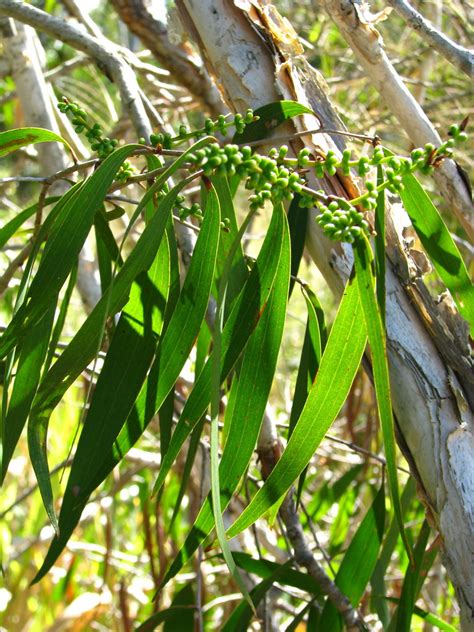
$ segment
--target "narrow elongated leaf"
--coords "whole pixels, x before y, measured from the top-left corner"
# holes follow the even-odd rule
[[[33,144],[48,142],[58,142],[64,144],[72,153],[72,149],[66,140],[57,134],[47,129],[32,127],[26,127],[5,131],[0,133],[0,157],[15,151],[22,147]]]
[[[303,254],[307,230],[309,211],[307,207],[302,208],[299,206],[300,196],[296,193],[288,209],[288,219],[291,242],[291,273],[292,277],[298,277],[299,268]],[[296,280],[293,278],[290,280],[290,286],[289,293],[291,294]]]
[[[258,120],[246,126],[243,133],[234,135],[233,142],[239,143],[245,143],[266,138],[277,127],[285,121],[298,115],[305,114],[315,114],[312,110],[305,106],[297,102],[288,100],[283,100],[267,104],[255,110],[254,114],[260,118]]]
[[[216,255],[219,241],[220,215],[216,195],[209,195],[205,216],[179,300],[161,340],[147,380],[138,397],[133,409],[119,435],[120,428],[116,429],[115,436],[108,436],[109,444],[103,446],[101,457],[94,469],[89,468],[82,478],[80,490],[69,484],[64,497],[59,522],[60,536],[53,540],[44,563],[34,580],[38,581],[49,569],[63,549],[78,521],[90,494],[102,481],[139,437],[172,388],[188,356],[205,315],[214,274]],[[155,218],[164,218],[161,231],[164,232],[171,207],[179,190],[178,186],[164,199],[170,202],[167,206],[167,212],[163,213],[162,203],[159,210],[145,230],[142,236],[149,230],[156,232]],[[129,256],[111,288],[117,287],[118,278],[125,268],[132,255]],[[139,251],[140,240],[132,253]]]
[[[251,336],[243,354],[242,363],[234,381],[226,411],[226,418],[224,423],[229,429],[221,460],[219,474],[221,507],[225,509],[249,463],[257,441],[276,367],[276,363],[281,342],[285,317],[289,281],[290,247],[287,228],[285,227],[283,246],[273,287],[267,304],[256,328]],[[166,575],[162,587],[175,576],[210,532],[213,526],[211,498],[208,496],[184,544]]]
[[[106,319],[120,310],[126,300],[134,279],[143,271],[148,269],[153,261],[169,220],[170,214],[179,190],[179,185],[164,198],[161,203],[158,211],[140,237],[134,249],[117,275],[105,295],[104,294],[64,352],[48,373],[41,385],[34,405],[35,413],[48,416],[71,384],[97,353],[102,339]]]
[[[247,602],[243,601],[234,609],[231,615],[222,627],[222,632],[244,632],[248,630],[253,614],[251,609]],[[276,569],[272,575],[264,579],[251,591],[250,595],[253,603],[257,606],[272,586],[274,582],[279,581],[280,578],[290,566],[290,561]]]
[[[59,199],[57,204],[53,208],[43,223],[40,229],[26,264],[20,283],[16,298],[14,310],[14,315],[20,309],[26,299],[32,271],[42,243],[47,236],[52,225],[62,210],[69,202],[81,187],[83,183],[77,183]],[[12,343],[15,348],[9,347],[9,352],[5,364],[2,400],[2,414],[1,421],[3,426],[8,405],[8,397],[10,389],[10,381],[14,364],[18,349],[22,342],[22,336]],[[3,437],[3,428],[1,433]]]
[[[49,470],[47,460],[46,447],[48,423],[53,410],[67,389],[98,351],[102,338],[107,316],[116,313],[126,297],[135,277],[150,266],[164,233],[177,192],[173,190],[163,201],[159,211],[142,234],[134,250],[129,257],[106,294],[102,297],[76,335],[58,360],[50,370],[42,382],[35,398],[28,427],[30,449],[36,453],[36,471],[42,475],[38,482],[49,517],[55,516],[52,503],[52,492],[49,477],[44,474]]]
[[[63,205],[53,225],[37,272],[30,286],[25,304],[21,306],[4,333],[0,342],[0,359],[15,345],[19,335],[35,325],[42,316],[47,305],[56,298],[65,281],[69,275],[92,225],[95,214],[102,204],[108,189],[119,167],[127,157],[142,146],[138,145],[128,145],[118,149],[105,159],[101,165],[68,200],[68,204]]]
[[[354,245],[354,255],[357,285],[360,293],[360,300],[363,306],[363,315],[367,329],[372,358],[372,364],[378,411],[383,434],[385,454],[387,465],[387,475],[390,493],[401,536],[409,556],[413,555],[405,531],[398,487],[396,456],[396,447],[390,389],[390,382],[387,358],[386,343],[386,335],[375,292],[375,281],[372,269],[372,252],[368,241],[365,237]]]
[[[413,174],[403,176],[404,189],[400,193],[401,199],[422,244],[441,279],[451,293],[460,313],[470,325],[471,336],[474,336],[474,288],[461,255],[439,213],[429,197]]]
[[[52,303],[49,307],[35,328],[30,330],[26,336],[21,347],[13,389],[3,427],[3,448],[1,478],[3,482],[10,461],[25,424],[39,383],[41,371],[48,349],[48,344],[54,319],[55,303]]]
[[[24,223],[37,212],[39,204],[35,203],[17,215],[6,224],[0,228],[0,248],[2,248]],[[53,196],[45,199],[42,206],[44,208],[59,200],[59,196]]]
[[[417,598],[421,587],[420,580],[420,576],[422,569],[424,556],[430,533],[430,528],[425,518],[423,522],[414,551],[414,564],[413,568],[409,563],[405,576],[401,596],[395,617],[396,625],[390,627],[391,630],[396,630],[396,632],[410,632],[411,628],[411,621],[415,604]]]
[[[224,317],[224,307],[231,262],[225,267],[219,283],[215,320],[213,330],[213,349],[211,363],[211,390],[210,413],[210,464],[212,509],[216,534],[226,564],[239,589],[252,610],[256,613],[254,605],[242,577],[235,564],[230,547],[225,535],[225,529],[220,499],[219,462],[219,429],[218,425],[220,408],[220,380],[222,360],[222,333]]]
[[[193,584],[186,584],[175,596],[170,607],[153,615],[146,621],[136,628],[136,632],[148,632],[157,628],[159,624],[164,624],[162,628],[163,632],[174,632],[178,630],[192,630],[194,627],[194,610],[195,598]]]
[[[459,628],[452,625],[439,618],[438,616],[432,613],[427,612],[418,606],[414,606],[413,613],[415,616],[434,628],[434,629],[438,629],[443,632],[459,632]]]
[[[69,306],[76,282],[77,279],[78,265],[73,267],[66,287],[59,311],[51,336],[48,353],[44,364],[43,375],[46,374],[50,367],[57,349],[60,338],[65,322]]]
[[[323,313],[316,296],[308,287],[302,287],[302,292],[305,299],[308,314],[304,340],[295,388],[289,424],[289,436],[290,436],[302,411],[308,395],[317,373],[324,347],[322,343],[326,341],[326,336]],[[321,320],[322,332],[320,329],[320,322]]]
[[[371,580],[372,591],[371,600],[372,609],[376,611],[383,626],[383,629],[387,629],[389,624],[390,616],[387,604],[385,582],[386,571],[391,560],[393,552],[397,544],[399,534],[398,523],[394,516],[385,537],[383,547],[373,573]],[[402,510],[404,517],[409,506],[415,495],[415,479],[409,478],[402,493],[401,498]]]
[[[385,271],[386,266],[385,257],[385,190],[381,190],[377,196],[377,202],[375,212],[375,267],[377,283],[376,284],[377,298],[382,321],[385,327],[386,305],[386,294]],[[384,180],[384,173],[382,165],[377,165],[377,186],[383,185]]]
[[[129,301],[123,310],[117,325],[91,400],[90,406],[78,444],[71,469],[66,491],[73,489],[76,496],[81,495],[81,491],[93,477],[101,462],[126,420],[142,386],[153,358],[158,339],[162,329],[170,278],[168,241],[165,235],[161,242],[157,255],[148,272],[141,273],[132,285]]]
[[[366,342],[366,330],[363,324],[362,311],[357,286],[353,279],[347,285],[323,355],[318,373],[303,410],[285,450],[268,478],[247,507],[228,532],[228,537],[233,537],[252,524],[260,517],[285,494],[307,465],[325,434],[337,416],[346,398],[360,363]]]
[[[222,231],[216,265],[216,289],[222,275],[235,241],[238,234],[238,229],[235,211],[228,183],[226,177],[213,177],[211,180],[216,191],[220,203],[222,221],[226,222],[227,226],[226,230]],[[232,259],[231,269],[229,271],[229,280],[226,294],[225,317],[229,313],[235,299],[241,290],[248,276],[248,272],[244,257],[241,241],[239,240]]]
[[[316,580],[306,573],[287,567],[279,576],[278,582],[285,585],[293,587],[306,592],[314,597],[321,597],[323,593],[320,586]],[[271,577],[283,565],[264,559],[256,559],[247,554],[240,552],[234,552],[234,558],[238,566],[249,573],[256,575],[264,579]]]
[[[373,572],[383,539],[385,516],[385,497],[383,484],[357,530],[345,554],[335,579],[336,584],[350,601],[353,606],[357,607]],[[327,600],[320,621],[321,629],[337,632],[343,629],[342,618],[331,601]]]
[[[245,285],[236,301],[224,327],[222,344],[223,356],[221,375],[221,384],[235,364],[260,318],[269,297],[279,263],[284,234],[284,212],[280,204],[275,209],[264,243]],[[181,414],[180,419],[173,434],[170,446],[161,466],[154,490],[156,492],[160,489],[185,440],[208,406],[210,401],[212,353],[192,390]]]

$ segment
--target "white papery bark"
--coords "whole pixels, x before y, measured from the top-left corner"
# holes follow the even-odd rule
[[[34,31],[31,27],[3,18],[3,38],[5,53],[9,61],[19,101],[24,119],[22,123],[26,126],[39,127],[60,133],[54,113],[50,90],[44,78],[38,51],[41,46]],[[95,272],[96,268],[91,248],[86,244],[80,252],[77,283],[86,312],[90,312],[100,297],[101,291]],[[52,175],[68,166],[68,159],[62,146],[58,143],[37,144],[37,149],[43,175]],[[65,183],[56,182],[52,193],[61,194],[66,190]]]
[[[474,426],[472,413],[459,382],[447,361],[449,347],[454,348],[457,343],[452,334],[453,328],[446,325],[419,281],[399,272],[417,268],[404,251],[405,244],[396,242],[396,224],[388,247],[387,276],[387,334],[394,408],[399,430],[399,442],[419,484],[419,491],[432,525],[440,532],[443,559],[458,596],[464,630],[472,630],[474,625]],[[318,113],[322,127],[332,128],[339,123],[327,96],[323,78],[301,58],[292,32],[270,6],[247,0],[177,0],[185,27],[199,44],[209,71],[215,75],[225,97],[232,109],[240,111],[284,98],[292,98],[309,105]],[[351,267],[351,250],[327,241],[312,218],[307,239],[308,250],[334,292],[339,296]],[[331,193],[353,197],[357,184],[349,178],[338,175],[317,183]],[[305,144],[316,152],[324,152],[342,144],[322,135],[304,137]],[[315,128],[314,117],[299,117],[286,127],[291,132]],[[463,384],[469,383],[472,366],[459,345],[459,352]],[[297,151],[301,146],[295,141],[292,148]]]
[[[385,53],[383,41],[374,24],[359,0],[323,0],[327,11],[337,25],[369,79],[374,85],[397,120],[415,146],[421,146],[432,142],[435,146],[441,144],[440,136],[424,111],[408,89]],[[470,239],[474,239],[474,207],[468,189],[453,160],[445,160],[433,175],[439,188],[440,192],[454,212]],[[453,123],[460,123],[455,114],[453,112]]]

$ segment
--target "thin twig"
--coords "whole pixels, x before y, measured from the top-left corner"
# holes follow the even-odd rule
[[[319,134],[331,134],[353,138],[374,144],[378,141],[378,136],[371,136],[363,134],[353,133],[340,130],[324,128],[317,128],[293,133],[286,136],[273,137],[264,139],[257,140],[241,144],[240,146],[252,146],[267,145],[273,143],[281,143],[290,141],[303,136]]]
[[[406,20],[407,25],[418,33],[422,39],[426,41],[430,47],[435,50],[472,79],[474,71],[474,53],[460,45],[454,42],[426,19],[414,8],[405,0],[388,0],[388,3],[394,8],[396,12]]]

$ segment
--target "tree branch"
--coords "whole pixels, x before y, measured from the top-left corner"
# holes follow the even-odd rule
[[[190,93],[202,103],[212,116],[228,112],[217,89],[205,69],[198,66],[190,57],[184,47],[172,43],[169,38],[166,25],[156,18],[148,8],[143,0],[112,0],[112,4],[122,20],[127,26],[143,43],[163,66],[168,69],[176,80],[188,89]]]
[[[298,565],[304,567],[308,573],[317,581],[322,591],[330,600],[344,619],[348,631],[365,629],[364,621],[345,595],[332,580],[315,558],[306,540],[293,497],[294,491],[292,487],[280,507],[279,514],[285,526],[288,539],[294,551],[295,560]],[[277,435],[275,426],[269,414],[265,412],[264,418],[258,442],[257,451],[261,463],[262,477],[266,479],[280,458],[282,448]]]
[[[325,0],[325,5],[327,12],[336,24],[353,51],[355,56],[385,101],[389,109],[398,120],[408,136],[415,146],[422,146],[429,142],[437,146],[441,143],[440,137],[424,111],[410,92],[386,55],[380,35],[372,23],[364,19],[357,0],[340,0],[336,2]],[[453,211],[469,237],[474,240],[474,228],[473,221],[474,207],[467,187],[453,160],[445,160],[433,176],[443,196]]]
[[[111,80],[115,82],[119,90],[123,106],[130,117],[138,136],[148,138],[152,130],[141,99],[137,79],[130,65],[134,57],[130,52],[126,54],[122,48],[103,38],[99,40],[66,21],[46,13],[18,0],[0,0],[0,15],[12,17],[39,30],[67,44],[91,57],[98,66]]]
[[[427,20],[405,0],[388,0],[388,2],[397,12],[401,16],[405,19],[408,26],[419,33],[420,37],[428,43],[430,47],[435,50],[463,72],[472,80],[474,69],[474,53],[454,42]]]

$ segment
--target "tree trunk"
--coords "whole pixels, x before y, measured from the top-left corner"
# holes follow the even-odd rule
[[[440,533],[443,559],[456,591],[460,606],[463,629],[472,631],[474,623],[474,561],[472,544],[474,539],[474,425],[469,396],[472,392],[473,374],[465,334],[456,334],[461,319],[448,307],[443,311],[433,302],[421,280],[411,273],[416,267],[401,239],[399,215],[387,209],[388,222],[387,267],[387,332],[393,403],[396,418],[399,444],[419,485],[419,493],[432,525]],[[210,74],[215,76],[229,107],[238,112],[284,98],[296,100],[311,107],[320,120],[305,115],[286,125],[290,133],[319,127],[332,128],[342,126],[328,98],[324,80],[301,56],[296,35],[271,6],[243,0],[232,2],[221,0],[176,0],[185,27],[198,44]],[[351,248],[326,240],[312,216],[308,227],[307,246],[309,253],[336,295],[340,294],[352,266]],[[317,183],[325,192],[353,198],[357,191],[357,184],[353,178],[338,174]],[[303,137],[305,145],[317,154],[342,148],[340,137],[309,134]],[[291,142],[293,152],[301,149],[301,140]]]

